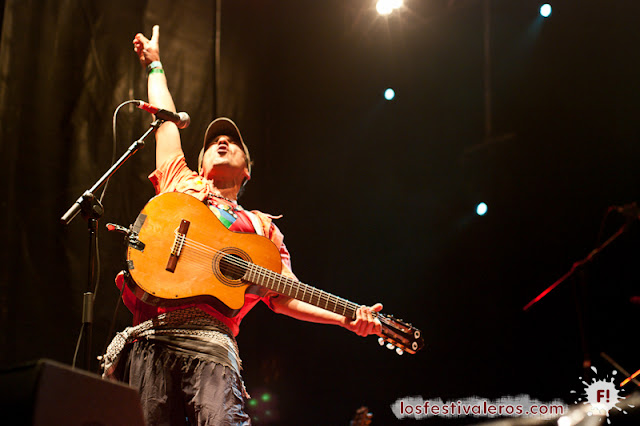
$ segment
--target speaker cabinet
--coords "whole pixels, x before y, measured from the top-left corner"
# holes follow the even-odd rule
[[[8,425],[60,426],[144,426],[144,420],[137,390],[123,384],[104,380],[98,375],[74,369],[51,360],[41,360],[37,362],[0,371],[0,423]]]

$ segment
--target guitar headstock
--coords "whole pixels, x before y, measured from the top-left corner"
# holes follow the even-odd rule
[[[407,323],[400,319],[397,319],[390,315],[377,314],[377,317],[383,326],[378,341],[381,346],[385,346],[391,350],[395,350],[400,355],[405,352],[414,354],[424,347],[424,342],[420,330]]]

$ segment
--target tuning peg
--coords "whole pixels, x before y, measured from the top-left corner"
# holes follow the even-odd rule
[[[405,352],[400,348],[396,348],[396,353],[399,355],[401,355]]]
[[[395,346],[393,344],[389,343],[387,343],[386,347],[390,350],[396,349],[395,348]]]
[[[384,346],[385,342],[383,338],[381,337],[379,337],[378,342],[380,346]]]

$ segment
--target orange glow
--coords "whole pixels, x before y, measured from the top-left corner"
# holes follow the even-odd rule
[[[624,380],[620,385],[621,387],[625,385],[631,380],[635,378],[639,373],[640,375],[640,370],[638,370],[629,377]]]

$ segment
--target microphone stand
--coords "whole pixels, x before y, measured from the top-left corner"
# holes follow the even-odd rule
[[[151,134],[156,132],[164,120],[158,119],[151,123],[149,128],[139,139],[132,143],[128,149],[94,185],[82,194],[60,219],[61,224],[67,225],[80,213],[87,222],[89,235],[88,277],[87,288],[83,296],[82,329],[81,338],[84,342],[85,369],[91,372],[91,346],[93,317],[95,276],[96,253],[95,249],[97,224],[104,212],[104,208],[100,201],[94,194],[121,166],[141,148],[144,147],[144,140]]]
[[[598,254],[626,231],[632,221],[628,220],[617,231],[598,247],[592,250],[585,258],[574,263],[570,270],[523,307],[523,311],[527,311],[550,292],[569,278],[577,271],[579,272],[581,286],[581,291],[578,290],[577,286],[574,281],[574,297],[576,302],[576,306],[583,356],[583,368],[586,380],[590,374],[591,360],[589,352],[589,345],[587,340],[585,307],[581,306],[586,298],[586,283],[585,268],[592,260]]]
[[[543,298],[550,292],[566,280],[578,270],[587,264],[606,247],[626,231],[629,225],[629,221],[622,226],[608,239],[600,246],[591,251],[585,258],[574,263],[569,271],[523,307],[523,311],[526,311]]]

